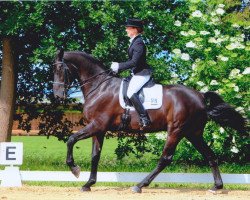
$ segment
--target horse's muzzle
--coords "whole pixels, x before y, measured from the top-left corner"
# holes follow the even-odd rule
[[[60,90],[56,91],[54,89],[53,94],[54,92],[54,97],[56,98],[65,99],[66,97],[64,90]]]
[[[64,94],[54,93],[54,97],[56,98],[65,99],[65,95]]]

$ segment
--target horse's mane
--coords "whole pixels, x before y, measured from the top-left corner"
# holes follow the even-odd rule
[[[95,58],[91,55],[83,51],[70,51],[66,53],[72,54],[70,53],[74,54],[77,54],[85,58],[91,62],[91,63],[96,64],[102,68],[104,69],[105,67],[101,61]]]

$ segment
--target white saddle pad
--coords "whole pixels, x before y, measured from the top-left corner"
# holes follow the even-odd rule
[[[162,85],[158,84],[156,84],[152,87],[148,88],[143,88],[144,98],[144,100],[143,105],[145,109],[159,109],[162,105],[163,93],[163,89]],[[119,101],[122,108],[124,108],[126,107],[125,104],[123,97],[122,91],[123,89],[123,80],[120,87],[119,97]],[[130,110],[134,110],[134,107],[130,107],[129,106]]]

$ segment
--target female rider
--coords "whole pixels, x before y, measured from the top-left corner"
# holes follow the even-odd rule
[[[152,72],[149,66],[146,62],[146,47],[142,39],[141,35],[143,31],[143,21],[139,19],[128,19],[126,23],[126,28],[127,36],[130,37],[130,45],[128,50],[128,54],[129,58],[126,62],[116,63],[118,62],[112,62],[111,69],[116,73],[127,69],[131,69],[132,78],[130,82],[128,87],[127,96],[130,100],[138,113],[140,118],[140,124],[142,129],[146,128],[146,127],[150,126],[151,122],[147,112],[144,108],[141,102],[137,93],[143,86],[143,85],[149,81]]]

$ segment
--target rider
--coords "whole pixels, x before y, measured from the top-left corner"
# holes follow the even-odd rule
[[[130,37],[130,45],[128,51],[129,60],[125,62],[118,63],[116,62],[112,62],[111,69],[116,73],[127,69],[131,70],[132,77],[128,87],[127,96],[130,100],[138,113],[140,117],[140,124],[142,128],[146,128],[146,127],[150,126],[151,122],[147,112],[144,108],[141,102],[137,93],[149,80],[152,72],[149,66],[146,62],[146,48],[141,36],[143,29],[143,20],[132,18],[134,19],[127,19],[126,28],[127,36]]]

